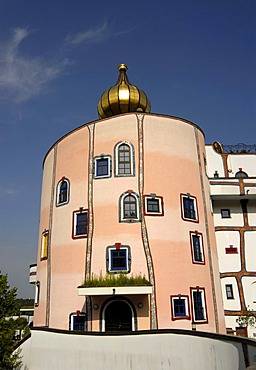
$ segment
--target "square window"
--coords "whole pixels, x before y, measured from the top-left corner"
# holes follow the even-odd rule
[[[114,270],[127,270],[127,251],[126,249],[122,249],[120,250],[112,250],[110,251],[111,255],[110,257],[111,259],[111,269]]]
[[[205,293],[204,288],[201,288],[197,287],[195,288],[191,288],[192,311],[193,313],[193,321],[199,323],[203,323],[207,322],[207,316],[205,298]]]
[[[173,304],[174,302],[174,312],[175,316],[185,316],[186,312],[185,305],[185,299],[179,298],[181,299],[174,299]]]
[[[192,259],[193,263],[198,263],[203,264],[205,263],[204,259],[204,255],[203,244],[202,234],[196,231],[194,232],[190,232],[190,238],[192,254]]]
[[[227,299],[234,299],[233,288],[232,284],[227,284],[225,285],[226,291],[226,295]]]
[[[155,196],[155,194],[153,195],[145,195],[144,198],[145,215],[158,216],[160,215],[161,217],[163,214],[163,197],[159,196]]]
[[[107,266],[107,271],[110,272],[117,272],[115,273],[121,272],[125,273],[124,272],[128,273],[130,270],[130,260],[131,262],[130,254],[130,250],[128,246],[123,246],[119,248],[115,247],[117,246],[112,246],[107,248],[106,260]]]
[[[94,178],[107,178],[111,177],[111,157],[109,156],[102,156],[104,155],[97,157],[94,158]]]
[[[231,217],[230,214],[230,209],[221,209],[221,218],[230,218]]]
[[[70,322],[69,326],[70,330],[79,331],[83,331],[83,333],[86,329],[86,314],[84,313],[80,313],[79,311],[79,315],[77,312],[76,314],[74,313],[70,314]]]
[[[188,300],[188,296],[184,296],[180,294],[176,296],[171,296],[172,317],[172,320],[186,319],[190,319],[189,308]]]
[[[74,211],[73,214],[73,233],[72,237],[75,239],[76,238],[82,238],[87,237],[88,231],[88,212],[87,210],[85,211]]]
[[[182,218],[185,220],[194,222],[198,222],[198,214],[197,207],[196,198],[190,195],[181,194],[181,198],[182,214]]]

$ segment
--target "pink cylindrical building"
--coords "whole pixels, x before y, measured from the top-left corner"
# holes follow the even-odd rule
[[[116,85],[103,93],[97,108],[102,119],[85,124],[69,133],[56,142],[48,152],[44,161],[37,270],[36,303],[34,325],[62,329],[95,331],[121,331],[172,328],[193,329],[212,332],[225,332],[224,314],[222,304],[213,221],[206,170],[204,134],[198,126],[184,119],[150,113],[150,104],[146,94],[128,82],[126,74],[127,66],[119,66],[120,75]]]

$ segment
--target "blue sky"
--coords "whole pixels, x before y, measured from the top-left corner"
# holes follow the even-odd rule
[[[97,119],[97,103],[102,92],[115,83],[118,75],[117,67],[121,62],[128,65],[128,75],[131,82],[144,90],[150,99],[153,112],[182,117],[196,123],[204,130],[207,144],[217,140],[225,144],[241,143],[256,144],[255,73],[255,32],[256,0],[148,0],[123,2],[117,1],[53,0],[0,0],[0,171],[1,175],[0,190],[0,269],[9,275],[9,284],[18,287],[18,297],[33,297],[35,290],[28,284],[29,264],[36,262],[42,168],[43,158],[50,146],[61,136],[84,123]]]

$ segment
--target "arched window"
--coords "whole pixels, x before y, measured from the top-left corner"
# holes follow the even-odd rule
[[[140,205],[139,198],[138,194],[137,194],[131,190],[124,193],[120,196],[119,205],[119,221],[122,222],[133,222],[140,221],[141,217]]]
[[[126,219],[137,218],[137,209],[136,198],[132,195],[128,195],[124,197],[123,205],[124,209],[124,218]]]
[[[242,171],[238,171],[235,175],[236,178],[247,178],[248,176],[246,172]]]
[[[134,149],[132,144],[128,142],[119,142],[115,147],[115,176],[134,176]]]
[[[63,205],[68,203],[69,201],[69,180],[63,177],[59,182],[57,186],[57,200],[56,202],[57,206]]]

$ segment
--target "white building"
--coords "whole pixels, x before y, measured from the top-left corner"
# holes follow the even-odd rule
[[[236,321],[239,315],[243,314],[246,310],[251,312],[253,316],[256,311],[256,192],[256,146],[240,144],[232,146],[222,146],[220,143],[216,142],[212,145],[206,145],[206,162],[211,191],[219,264],[220,275],[227,331],[230,333],[235,330],[238,325]],[[248,337],[256,336],[256,330],[248,326]]]

